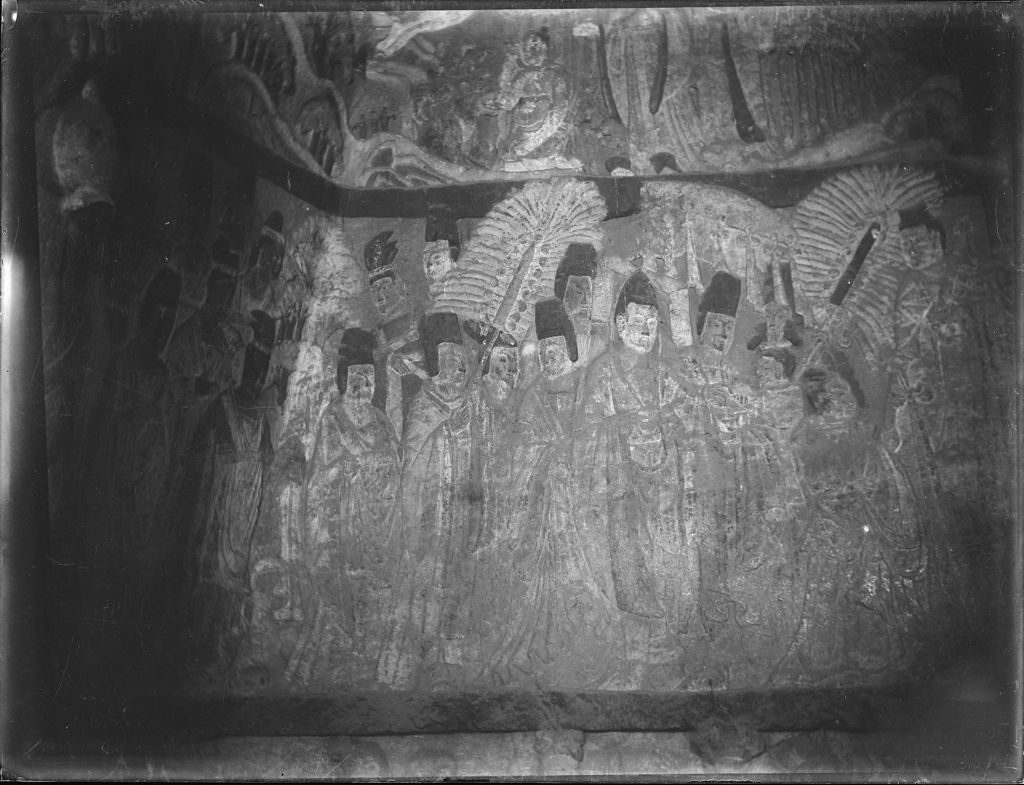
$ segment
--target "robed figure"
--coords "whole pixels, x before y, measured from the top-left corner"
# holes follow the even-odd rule
[[[579,496],[582,508],[577,514],[592,571],[616,609],[634,619],[660,619],[668,632],[681,632],[697,603],[700,563],[694,520],[687,498],[692,479],[687,477],[683,459],[694,398],[690,383],[678,376],[664,356],[667,348],[659,337],[659,315],[656,292],[646,276],[638,271],[625,281],[614,310],[617,339],[589,368],[581,398],[575,467],[580,477]]]
[[[466,388],[468,370],[459,320],[454,313],[434,313],[425,317],[420,329],[429,376],[411,402],[403,431],[402,546],[406,556],[396,618],[395,638],[389,647],[391,654],[382,664],[382,679],[396,685],[444,683],[447,666],[457,666],[462,660],[458,615],[464,593],[465,554],[472,549],[480,532],[480,495],[473,488],[472,404]]]
[[[352,327],[343,333],[337,359],[336,383],[339,396],[332,400],[318,425],[307,492],[307,510],[312,519],[310,527],[322,540],[313,568],[325,602],[338,617],[336,622],[359,662],[354,662],[352,677],[374,678],[377,660],[385,634],[382,620],[387,614],[396,565],[387,550],[398,521],[401,477],[400,446],[393,428],[385,413],[373,405],[376,377],[374,361],[375,339],[369,331]]]
[[[516,447],[509,455],[504,475],[515,502],[509,506],[508,526],[498,535],[508,562],[501,574],[507,575],[509,611],[505,618],[505,632],[494,660],[494,676],[499,682],[512,683],[525,674],[530,684],[574,684],[585,686],[600,683],[607,665],[606,648],[596,639],[592,645],[581,645],[585,636],[600,635],[608,616],[599,590],[580,559],[582,551],[574,525],[576,505],[572,473],[573,431],[577,401],[583,370],[575,365],[580,358],[572,321],[559,299],[549,298],[535,303],[535,323],[539,374],[523,394],[519,405]]]

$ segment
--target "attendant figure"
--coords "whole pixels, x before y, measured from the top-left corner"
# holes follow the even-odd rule
[[[333,571],[325,582],[338,592],[327,601],[340,609],[341,624],[351,637],[361,657],[375,661],[384,637],[379,628],[387,611],[386,602],[394,576],[395,564],[388,560],[387,546],[398,522],[401,474],[399,442],[387,417],[373,404],[375,388],[374,335],[360,328],[348,328],[342,336],[338,356],[336,382],[339,397],[333,399],[320,422],[314,450],[314,463],[307,488],[307,506],[312,520],[310,529],[318,533],[316,571]]]
[[[466,555],[478,535],[481,517],[479,494],[473,489],[472,403],[466,389],[468,369],[459,320],[455,313],[434,313],[425,317],[420,328],[429,377],[412,400],[403,430],[403,544],[407,559],[404,584],[406,615],[401,621],[400,640],[391,646],[393,656],[384,665],[384,678],[393,684],[414,682],[443,683],[446,666],[458,665],[460,644],[457,634],[459,602],[464,592],[463,583]]]
[[[449,214],[436,211],[427,216],[425,231],[425,242],[422,254],[422,262],[424,274],[428,283],[430,300],[433,301],[443,288],[446,279],[454,269],[459,256],[461,244],[457,223]]]
[[[182,509],[191,511],[189,518],[193,523],[186,552],[199,557],[189,602],[189,637],[200,665],[215,668],[230,666],[241,638],[251,621],[247,600],[251,584],[256,530],[264,500],[265,482],[272,458],[269,422],[265,412],[274,407],[275,392],[266,385],[276,325],[265,313],[254,314],[254,339],[246,348],[239,384],[223,392],[209,408],[192,441],[190,461],[184,485]]]
[[[415,339],[415,327],[404,283],[394,268],[394,261],[398,253],[397,243],[392,238],[392,231],[385,231],[374,236],[364,247],[364,259],[369,278],[369,287],[376,302],[379,314],[378,331],[382,354]]]
[[[505,472],[509,489],[514,491],[507,530],[500,535],[511,560],[511,584],[507,631],[496,657],[498,675],[510,679],[520,668],[538,677],[555,678],[554,670],[570,664],[558,655],[576,651],[569,642],[576,630],[586,628],[593,594],[578,561],[581,552],[573,525],[576,510],[571,462],[578,387],[583,376],[573,324],[559,299],[553,298],[535,303],[535,325],[540,373],[521,398],[517,444]],[[583,667],[583,660],[574,657],[573,667]]]
[[[577,517],[583,529],[581,540],[588,549],[592,573],[619,611],[640,619],[663,619],[671,631],[682,626],[697,602],[697,586],[702,567],[693,511],[687,501],[693,478],[686,476],[685,446],[692,432],[695,396],[690,382],[674,375],[659,334],[660,319],[656,291],[643,273],[636,272],[624,283],[615,307],[615,326],[618,339],[589,369],[582,394],[576,468],[581,476]]]
[[[385,231],[374,236],[364,249],[364,258],[369,277],[370,289],[377,303],[379,318],[376,328],[378,352],[387,357],[385,390],[383,391],[384,409],[396,432],[400,435],[408,398],[406,377],[417,376],[416,382],[426,377],[419,338],[404,283],[394,268],[394,261],[398,253],[397,243],[391,239],[393,232]]]
[[[285,242],[283,234],[283,218],[280,212],[274,211],[269,214],[262,227],[253,249],[249,262],[249,268],[245,278],[245,294],[253,308],[266,308],[267,299],[282,272],[285,254]]]

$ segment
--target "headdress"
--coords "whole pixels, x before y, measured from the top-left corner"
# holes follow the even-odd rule
[[[336,376],[336,383],[340,393],[344,395],[347,385],[347,373],[350,366],[359,365],[373,365],[376,341],[373,334],[363,328],[349,328],[343,333],[339,347]]]
[[[628,305],[632,303],[658,308],[658,301],[656,289],[644,273],[637,271],[630,276],[623,285],[620,291],[615,310],[615,315],[624,314]]]
[[[535,305],[535,323],[538,342],[553,336],[563,336],[566,342],[567,350],[570,360],[575,363],[578,359],[578,351],[574,327],[560,300],[556,298],[551,298],[539,301]]]
[[[556,272],[554,291],[555,296],[559,299],[563,299],[568,277],[572,275],[594,277],[597,269],[597,252],[591,244],[572,243],[568,247]]]
[[[438,372],[438,344],[443,343],[452,343],[461,345],[463,341],[458,315],[451,312],[436,312],[424,316],[420,326],[420,333],[425,355],[428,370],[431,376],[436,376]]]
[[[425,226],[425,241],[424,252],[435,249],[448,251],[453,262],[457,260],[461,249],[461,242],[458,228],[455,218],[445,209],[433,209],[427,216]]]
[[[722,271],[715,273],[708,287],[702,296],[699,308],[698,329],[698,334],[702,333],[707,312],[726,315],[735,318],[739,305],[741,294],[741,282],[737,277]]]
[[[390,239],[394,232],[384,231],[373,237],[366,245],[364,249],[364,262],[369,275],[369,280],[371,284],[383,277],[389,277],[394,278],[394,271],[392,265],[398,252],[397,243]]]

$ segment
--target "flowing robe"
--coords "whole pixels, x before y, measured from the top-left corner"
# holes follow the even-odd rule
[[[470,402],[464,397],[446,401],[431,380],[426,382],[412,401],[403,431],[403,527],[399,544],[403,552],[402,581],[395,589],[399,593],[391,637],[377,678],[393,685],[444,683],[448,665],[458,665],[462,659],[457,620],[466,585],[466,554],[479,536],[481,516],[480,494],[473,486],[473,444]]]
[[[318,519],[313,528],[324,531],[327,547],[322,552],[322,567],[333,572],[326,585],[337,588],[338,595],[327,600],[340,608],[342,623],[348,631],[360,656],[375,663],[384,636],[378,628],[382,617],[387,611],[387,600],[393,578],[394,565],[388,558],[387,547],[398,520],[401,471],[398,440],[387,417],[375,407],[371,407],[371,419],[364,425],[355,425],[338,402],[326,411],[319,426],[307,491],[307,510]]]
[[[219,666],[230,661],[237,641],[248,621],[244,609],[250,586],[254,538],[263,502],[264,483],[271,456],[268,424],[260,403],[241,405],[234,391],[228,391],[221,396],[207,413],[193,441],[191,465],[186,476],[185,509],[193,511],[189,552],[199,559],[190,601],[190,633],[201,659]]]
[[[693,400],[688,388],[655,353],[634,357],[623,347],[615,347],[594,362],[587,376],[581,400],[576,469],[580,478],[579,497],[584,506],[577,515],[592,575],[620,611],[638,617],[663,619],[670,630],[684,623],[695,604],[701,564],[694,519],[686,496],[693,479],[687,476],[685,417]]]
[[[507,452],[504,478],[509,496],[508,523],[499,532],[495,550],[506,561],[494,570],[506,587],[502,617],[507,623],[492,661],[492,678],[505,685],[525,676],[527,684],[590,686],[602,683],[609,665],[606,647],[600,641],[610,622],[605,601],[585,566],[575,522],[577,499],[572,469],[574,426],[582,370],[551,380],[541,376],[522,394],[514,449]]]

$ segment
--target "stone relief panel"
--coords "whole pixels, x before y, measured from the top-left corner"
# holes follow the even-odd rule
[[[210,204],[242,200],[249,234],[239,247],[228,238],[238,206],[197,236],[211,247],[182,246],[145,279],[131,340],[110,356],[105,392],[80,413],[75,426],[96,457],[88,476],[65,475],[66,499],[80,498],[86,515],[121,521],[118,553],[132,554],[142,585],[172,550],[187,559],[176,613],[187,619],[188,691],[243,694],[389,689],[452,690],[515,687],[579,690],[660,690],[875,684],[902,678],[927,658],[927,645],[963,624],[977,598],[962,522],[953,510],[966,481],[992,470],[969,428],[982,421],[977,386],[999,362],[976,333],[982,297],[976,275],[989,253],[976,201],[944,196],[933,173],[918,169],[870,167],[836,173],[792,211],[774,211],[738,193],[691,183],[649,183],[639,215],[605,221],[606,206],[591,183],[564,178],[526,183],[474,223],[438,209],[425,220],[341,219],[309,214],[266,186],[241,186],[229,171],[212,178]],[[169,508],[185,521],[168,529]]]
[[[751,86],[753,31],[728,17],[693,45],[721,50],[720,97],[675,89],[678,37],[689,12],[643,11],[592,19],[552,14],[547,28],[509,27],[507,47],[472,48],[482,12],[411,16],[209,19],[199,31],[220,47],[202,89],[211,101],[229,77],[250,90],[253,121],[277,128],[279,151],[338,181],[369,160],[377,185],[441,182],[454,171],[523,178],[477,220],[435,195],[420,219],[332,217],[157,128],[140,143],[118,150],[114,123],[88,83],[47,109],[44,165],[53,168],[40,208],[58,230],[46,236],[46,367],[55,557],[88,567],[73,583],[90,615],[67,620],[73,635],[97,642],[96,661],[124,650],[131,618],[146,630],[151,669],[172,668],[188,694],[282,694],[374,690],[683,690],[870,685],[906,679],[976,617],[987,580],[983,556],[1008,513],[1009,265],[990,235],[983,201],[928,167],[880,164],[835,170],[792,208],[773,209],[745,195],[706,183],[645,179],[636,214],[613,218],[595,183],[583,177],[550,177],[588,165],[576,119],[586,112],[614,172],[637,171],[638,148],[669,137],[651,120],[681,101],[730,108],[720,116],[744,146],[771,148],[776,122]],[[407,102],[448,78],[467,115]],[[329,45],[335,36],[370,37],[364,60]],[[695,161],[665,140],[663,166],[683,171]],[[422,157],[428,125],[448,156]],[[722,169],[735,148],[705,146]],[[825,73],[793,57],[800,80]],[[650,72],[622,65],[631,58],[650,63]],[[447,63],[460,46],[464,72]],[[117,171],[146,173],[124,185]],[[579,73],[608,76],[581,86]]]
[[[954,76],[937,72],[911,34],[908,18],[847,8],[710,9],[648,9],[506,10],[286,13],[258,15],[202,14],[192,31],[182,31],[173,51],[156,50],[170,88],[243,129],[262,145],[344,186],[387,188],[544,176],[559,172],[601,176],[760,171],[776,167],[819,166],[904,155],[961,154],[971,143],[961,86]],[[180,62],[182,47],[197,55],[193,63]]]

